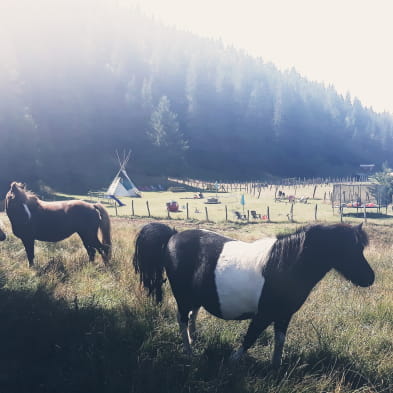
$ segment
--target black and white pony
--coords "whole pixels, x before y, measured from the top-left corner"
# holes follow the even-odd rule
[[[190,355],[192,341],[195,331],[195,322],[199,308],[203,306],[208,312],[220,318],[231,320],[252,319],[240,348],[230,356],[232,360],[238,360],[250,347],[264,329],[274,323],[275,345],[272,363],[274,367],[279,367],[287,329],[292,316],[302,305],[315,285],[333,268],[353,283],[363,287],[371,286],[374,281],[374,273],[363,255],[363,251],[368,242],[368,238],[362,226],[338,225],[313,225],[302,228],[291,234],[281,235],[276,238],[264,238],[251,243],[235,240],[207,230],[187,230],[178,233],[173,229],[161,223],[150,223],[143,227],[136,238],[135,251],[133,263],[143,285],[159,303],[162,299],[163,274],[165,270],[178,306],[178,319],[185,349]]]

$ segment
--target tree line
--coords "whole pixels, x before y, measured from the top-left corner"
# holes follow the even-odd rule
[[[0,193],[4,192],[11,180],[17,179],[33,184],[45,184],[60,190],[76,192],[107,186],[117,169],[115,149],[133,149],[131,173],[212,179],[266,179],[278,176],[344,176],[354,174],[363,163],[388,164],[393,151],[393,117],[387,113],[377,113],[349,95],[342,96],[332,87],[307,80],[293,69],[282,73],[272,64],[246,54],[240,50],[223,45],[219,40],[206,39],[166,26],[134,9],[107,1],[98,2],[88,1],[79,4],[77,18],[74,11],[77,1],[51,2],[41,0],[27,5],[23,11],[28,17],[18,14],[21,24],[5,20],[3,24],[10,38],[2,48],[0,67]],[[47,12],[39,12],[44,2]]]

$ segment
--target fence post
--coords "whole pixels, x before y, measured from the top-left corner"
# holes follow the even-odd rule
[[[167,209],[167,215],[168,219],[171,219],[170,212],[168,208]]]
[[[134,200],[132,200],[131,206],[132,216],[135,216],[134,207]]]
[[[364,206],[364,223],[367,224],[367,217],[366,210],[366,206]]]
[[[207,223],[209,220],[208,213],[208,209],[206,205],[205,208],[206,219]]]
[[[290,221],[293,222],[293,215],[294,203],[291,203],[290,214],[289,213]]]
[[[146,202],[147,209],[148,213],[149,218],[150,216],[149,202],[147,200]]]
[[[317,221],[317,216],[318,206],[316,203],[315,207],[314,216],[315,221]]]
[[[228,214],[227,205],[225,205],[225,221],[228,221]]]
[[[247,222],[249,222],[250,211],[248,209],[247,212]]]
[[[315,199],[316,189],[317,189],[317,185],[315,185],[314,188],[313,195],[313,199]]]
[[[189,210],[188,201],[186,204],[186,217],[188,221],[189,218]]]
[[[118,214],[117,208],[117,204],[115,201],[114,207],[115,205],[115,213],[117,217]]]
[[[270,222],[270,209],[268,205],[267,208],[267,221]]]

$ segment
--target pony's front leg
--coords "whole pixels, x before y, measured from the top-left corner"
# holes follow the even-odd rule
[[[25,248],[28,260],[29,266],[30,267],[32,267],[34,264],[34,239],[30,238],[23,238],[22,241]]]
[[[274,350],[272,360],[272,364],[273,368],[277,368],[281,366],[281,361],[286,335],[287,330],[290,320],[290,316],[289,318],[277,321],[275,321],[274,326]]]
[[[260,334],[264,330],[269,326],[272,320],[261,315],[256,315],[252,320],[250,324],[246,334],[243,340],[242,346],[237,350],[232,353],[230,357],[230,361],[233,362],[239,360],[249,348],[253,345]]]

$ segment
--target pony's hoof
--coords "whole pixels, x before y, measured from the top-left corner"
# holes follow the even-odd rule
[[[229,358],[229,362],[231,363],[235,363],[239,361],[243,356],[244,352],[245,352],[243,348],[242,347],[232,353]]]
[[[191,360],[194,356],[194,354],[192,350],[184,349],[183,348],[183,352],[184,356],[185,356],[189,359]]]

